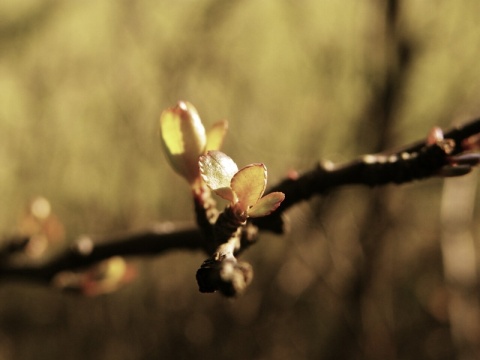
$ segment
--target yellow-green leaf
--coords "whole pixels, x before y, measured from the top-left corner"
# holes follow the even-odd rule
[[[210,151],[205,155],[200,156],[199,164],[202,177],[206,184],[213,190],[230,187],[230,183],[232,178],[239,169],[233,160],[225,154],[219,151]]]
[[[230,187],[224,187],[222,188],[218,188],[213,190],[217,195],[233,204],[236,203],[237,199],[236,196]]]
[[[216,150],[220,150],[227,132],[228,128],[228,122],[225,120],[221,120],[213,125],[207,132],[207,142],[206,146],[205,151]]]
[[[205,148],[206,144],[206,134],[205,129],[197,112],[193,105],[187,102],[179,101],[177,105],[162,112],[160,119],[160,128],[161,142],[168,160],[175,171],[184,177],[192,184],[199,175],[198,158]]]
[[[254,205],[263,194],[265,190],[267,177],[267,170],[264,164],[257,163],[255,164],[251,164],[243,168],[235,174],[231,181],[231,188],[236,195],[239,203],[238,206],[243,211]]]
[[[274,192],[269,194],[268,194],[259,200],[253,207],[249,209],[247,215],[252,218],[265,216],[268,215],[277,209],[285,198],[284,193],[280,192]]]

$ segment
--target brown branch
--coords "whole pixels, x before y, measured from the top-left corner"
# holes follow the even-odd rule
[[[4,260],[0,265],[0,279],[15,279],[49,283],[56,274],[65,270],[74,270],[88,267],[101,261],[116,256],[155,256],[173,250],[204,250],[204,241],[201,232],[193,226],[188,228],[166,231],[155,227],[137,233],[118,236],[102,241],[97,241],[87,238],[80,239],[71,247],[57,257],[44,264],[23,266],[10,264]]]
[[[49,283],[56,274],[62,271],[86,268],[103,260],[116,256],[132,257],[139,256],[156,256],[171,250],[201,250],[211,255],[212,251],[216,251],[201,267],[203,289],[219,289],[227,295],[235,293],[231,285],[240,279],[245,283],[237,288],[241,290],[251,281],[252,272],[249,266],[236,260],[231,263],[231,257],[214,256],[218,249],[223,245],[207,238],[214,234],[213,225],[207,217],[203,217],[197,213],[200,220],[200,227],[175,228],[164,230],[155,227],[138,233],[124,235],[98,241],[94,238],[85,246],[85,238],[58,256],[44,263],[36,265],[19,265],[8,261],[12,254],[21,251],[25,239],[18,237],[4,240],[5,246],[0,251],[0,280],[17,279],[45,283]],[[397,152],[392,152],[393,156],[381,154],[366,156],[340,166],[319,165],[295,179],[287,179],[274,186],[269,192],[280,191],[286,195],[285,200],[277,210],[269,216],[248,221],[246,226],[242,226],[239,241],[235,241],[235,249],[231,251],[235,257],[256,241],[258,230],[283,233],[285,229],[283,214],[287,209],[313,196],[324,194],[340,186],[351,185],[361,185],[374,186],[389,183],[403,183],[435,176],[444,168],[450,166],[450,160],[465,150],[462,146],[465,140],[480,133],[480,118],[456,128],[445,133],[445,137],[455,140],[455,146],[449,150],[442,141],[432,145],[423,140],[412,144]],[[478,160],[478,155],[472,160],[467,155],[467,165],[458,166],[461,171],[466,166],[468,171]],[[210,205],[203,208],[196,203],[197,211],[213,211]],[[453,175],[461,175],[467,171],[458,172]]]
[[[253,223],[263,230],[267,230],[277,233],[283,233],[284,223],[281,214],[301,201],[307,200],[316,195],[323,195],[335,188],[348,185],[355,185],[378,186],[390,183],[400,184],[437,176],[445,166],[449,164],[449,159],[470,149],[464,147],[465,141],[480,133],[480,117],[461,126],[455,127],[444,133],[444,138],[453,140],[453,149],[448,149],[445,143],[429,145],[426,140],[417,141],[398,150],[372,155],[363,156],[346,164],[335,166],[327,163],[323,164],[318,164],[311,170],[296,178],[285,179],[267,191],[272,192],[279,191],[285,193],[285,199],[277,210],[268,217],[256,219]],[[468,166],[463,173],[455,173],[451,175],[462,175],[468,172],[472,166]]]

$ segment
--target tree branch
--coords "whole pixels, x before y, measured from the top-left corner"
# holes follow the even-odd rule
[[[285,199],[279,208],[269,216],[248,221],[235,245],[235,249],[229,252],[238,255],[256,240],[257,230],[285,233],[283,213],[292,206],[313,196],[325,194],[336,187],[348,185],[360,185],[375,186],[390,183],[403,183],[444,174],[441,169],[454,169],[452,175],[463,175],[479,162],[479,154],[463,153],[478,145],[476,141],[466,141],[480,134],[480,119],[476,119],[460,127],[456,127],[444,134],[445,140],[432,143],[427,140],[416,142],[394,152],[365,156],[340,166],[320,165],[296,178],[289,178],[272,187],[269,192],[279,191],[285,193]],[[156,256],[172,250],[202,250],[208,254],[212,254],[212,240],[204,238],[211,233],[210,222],[198,214],[199,204],[196,203],[197,214],[202,220],[201,229],[192,225],[188,227],[155,227],[136,233],[117,236],[107,239],[81,238],[72,246],[56,257],[45,262],[33,265],[20,264],[10,261],[13,255],[21,251],[24,243],[28,242],[27,238],[15,237],[4,240],[5,246],[0,251],[0,280],[13,279],[24,280],[48,284],[56,274],[65,270],[75,270],[88,267],[114,256],[132,257],[137,256]],[[233,293],[231,286],[239,277],[248,285],[252,275],[251,268],[246,264],[238,262],[222,264],[222,259],[231,259],[221,256],[203,264],[201,268],[203,289],[211,289],[210,280],[222,286],[225,294]],[[230,274],[223,273],[228,280],[216,276],[225,270],[231,271]],[[205,211],[212,212],[211,205]],[[211,269],[216,269],[212,274]]]
[[[473,145],[468,144],[468,139],[475,138],[475,135],[480,134],[480,117],[462,126],[455,127],[444,133],[444,139],[451,139],[454,143],[441,141],[430,145],[427,140],[420,140],[396,150],[373,155],[366,155],[343,165],[335,166],[330,163],[319,164],[311,170],[295,178],[285,179],[267,191],[272,192],[279,191],[285,193],[285,199],[277,210],[268,217],[255,219],[254,224],[263,230],[269,230],[276,233],[283,233],[283,226],[282,213],[294,205],[315,195],[323,195],[335,188],[347,185],[364,185],[372,187],[392,183],[400,184],[436,176],[440,174],[442,169],[449,164],[454,157],[468,151],[477,144]],[[463,175],[470,171],[471,165],[465,168],[458,166],[458,170],[450,175]],[[476,165],[478,161],[478,154],[473,155],[472,165]]]
[[[33,265],[13,265],[4,259],[0,264],[0,280],[9,278],[39,282],[45,282],[49,283],[58,272],[66,270],[74,270],[87,267],[115,256],[155,256],[173,250],[200,250],[204,249],[203,237],[200,231],[193,226],[181,229],[175,228],[163,230],[161,225],[137,233],[118,236],[102,241],[82,237],[60,255],[43,264]]]

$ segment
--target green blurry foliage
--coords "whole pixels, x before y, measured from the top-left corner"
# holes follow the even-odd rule
[[[172,1],[114,1],[8,0],[0,3],[0,229],[5,234],[15,231],[18,216],[32,196],[45,195],[64,224],[70,239],[82,233],[109,233],[141,227],[158,220],[193,220],[191,197],[187,185],[172,172],[160,150],[157,129],[160,112],[183,98],[196,106],[207,128],[222,117],[229,120],[229,134],[223,149],[240,164],[262,162],[268,165],[270,185],[292,169],[308,169],[318,159],[346,160],[374,149],[358,133],[374,132],[376,122],[364,113],[384,79],[390,57],[383,1],[247,1],[192,0]],[[373,268],[369,291],[363,303],[364,329],[372,329],[358,337],[370,358],[391,358],[392,350],[401,358],[438,358],[451,356],[450,340],[441,306],[430,304],[430,294],[442,294],[442,274],[437,239],[440,182],[431,180],[413,186],[343,190],[321,202],[306,203],[291,212],[293,235],[280,239],[263,236],[261,242],[245,254],[256,269],[256,279],[246,295],[232,304],[217,296],[197,295],[194,274],[203,259],[202,254],[173,254],[159,259],[138,261],[140,276],[134,284],[114,294],[93,300],[73,297],[47,289],[18,284],[0,287],[0,358],[5,359],[122,359],[193,358],[201,354],[206,358],[298,359],[317,358],[335,347],[343,320],[349,324],[351,304],[342,297],[362,258],[361,239],[366,236],[383,244]],[[434,125],[447,126],[454,120],[465,120],[479,113],[479,3],[467,0],[428,2],[402,0],[397,32],[412,43],[413,56],[404,88],[395,104],[392,147],[419,138]],[[369,218],[372,196],[383,199],[390,219],[369,219],[386,227],[362,232],[362,226]]]

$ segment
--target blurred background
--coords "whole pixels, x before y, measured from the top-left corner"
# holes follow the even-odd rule
[[[138,230],[157,222],[193,221],[192,205],[187,185],[169,167],[160,150],[157,129],[160,111],[184,99],[194,103],[207,127],[219,119],[228,118],[230,126],[224,149],[240,166],[253,162],[265,162],[272,185],[292,170],[308,170],[319,160],[345,161],[423,138],[434,124],[445,128],[480,115],[480,29],[478,22],[480,3],[466,0],[426,2],[413,1],[249,0],[112,1],[9,0],[0,2],[0,235],[5,237],[25,229],[26,208],[37,195],[47,198],[63,229],[56,232],[66,245],[83,234],[107,236],[128,230]],[[113,293],[94,297],[71,295],[50,287],[10,281],[0,283],[0,359],[454,359],[477,359],[480,355],[478,255],[480,214],[476,194],[477,172],[457,180],[431,179],[406,185],[369,189],[358,187],[339,189],[328,196],[302,204],[289,212],[291,232],[284,236],[265,235],[242,256],[254,266],[255,280],[244,296],[234,300],[198,293],[194,274],[206,255],[193,252],[172,252],[157,258],[131,259],[138,275],[135,281]]]

